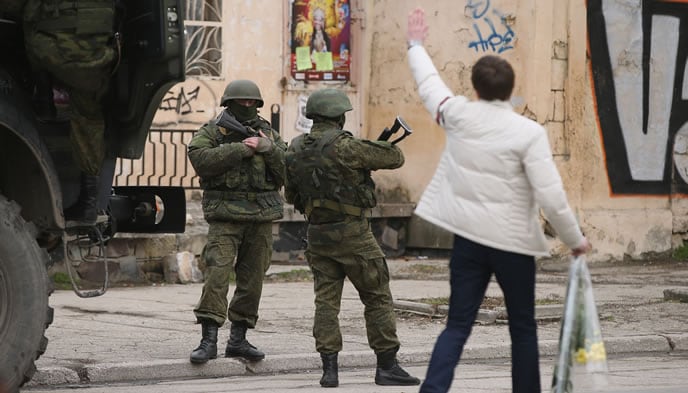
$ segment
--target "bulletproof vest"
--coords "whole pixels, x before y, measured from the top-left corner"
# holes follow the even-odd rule
[[[336,147],[337,143],[344,138],[352,137],[351,133],[334,128],[325,131],[317,137],[309,134],[296,138],[291,145],[292,154],[287,155],[286,163],[289,176],[298,186],[298,199],[295,204],[296,208],[309,216],[313,208],[323,208],[338,211],[348,215],[361,216],[365,215],[368,209],[374,207],[376,203],[374,192],[375,185],[370,175],[370,171],[352,169],[340,164],[337,156]]]
[[[113,31],[114,18],[115,12],[113,0],[92,0],[82,1],[76,0],[72,1],[62,0],[28,0],[24,13],[24,21],[32,24],[35,30],[46,32],[70,32],[78,35],[107,34],[111,35]]]

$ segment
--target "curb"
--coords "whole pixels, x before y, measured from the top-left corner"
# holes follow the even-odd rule
[[[320,359],[317,353],[302,353],[296,354],[267,356],[265,360],[258,362],[247,362],[233,358],[219,358],[202,365],[193,365],[186,359],[177,359],[140,362],[106,363],[86,366],[76,370],[63,367],[48,367],[39,369],[26,387],[69,385],[88,383],[107,383],[178,379],[207,378],[319,370],[321,366]],[[688,333],[677,334],[630,336],[605,338],[606,354],[643,353],[666,353],[688,350]],[[467,344],[461,358],[477,360],[510,358],[510,344],[488,345],[474,345]],[[372,351],[362,351],[348,352],[344,351],[339,354],[339,364],[341,368],[375,368],[376,358]],[[431,354],[432,347],[421,350],[406,350],[402,347],[398,357],[401,364],[423,364],[428,362]],[[544,340],[539,343],[540,357],[555,357],[558,352],[558,340]]]

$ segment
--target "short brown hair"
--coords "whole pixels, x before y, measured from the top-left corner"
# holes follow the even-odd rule
[[[491,55],[487,55],[480,58],[474,65],[472,69],[471,81],[475,90],[480,98],[489,101],[497,99],[500,100],[505,100],[509,99],[513,90],[515,77],[513,69],[509,62],[497,56]]]

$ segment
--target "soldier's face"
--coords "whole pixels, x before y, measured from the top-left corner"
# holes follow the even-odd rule
[[[235,99],[235,102],[240,105],[245,107],[249,107],[254,106],[257,104],[257,100],[253,99]]]

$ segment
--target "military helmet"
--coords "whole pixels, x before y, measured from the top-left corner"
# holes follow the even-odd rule
[[[306,117],[312,119],[314,115],[318,115],[330,118],[335,118],[353,109],[350,101],[346,94],[340,90],[331,88],[325,88],[314,92],[309,97],[306,104]]]
[[[259,88],[253,81],[247,80],[234,80],[227,85],[221,100],[221,106],[227,106],[229,100],[236,99],[252,99],[257,100],[257,108],[263,107],[264,103]]]

